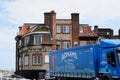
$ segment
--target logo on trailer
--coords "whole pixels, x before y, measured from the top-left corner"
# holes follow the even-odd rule
[[[71,52],[66,52],[62,54],[62,61],[68,57],[72,57],[76,59],[77,59],[77,54],[75,52],[69,51]]]

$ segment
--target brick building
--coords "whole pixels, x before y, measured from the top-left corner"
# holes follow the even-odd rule
[[[15,37],[16,43],[16,74],[20,75],[27,78],[34,79],[42,78],[44,74],[46,69],[49,69],[49,58],[48,56],[50,51],[58,49],[64,49],[77,46],[82,45],[93,43],[96,43],[98,37],[94,35],[94,34],[91,29],[91,27],[87,24],[80,24],[79,21],[79,13],[72,13],[71,15],[71,19],[56,19],[56,13],[53,11],[49,12],[45,12],[44,15],[44,24],[28,23],[23,24],[20,28],[19,26],[19,32],[17,36]]]
[[[94,31],[95,35],[101,37],[99,38],[112,39],[113,37],[113,30],[110,28],[98,28],[98,26],[96,24],[94,27]]]

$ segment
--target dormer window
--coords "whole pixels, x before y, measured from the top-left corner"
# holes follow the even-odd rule
[[[40,45],[42,42],[42,36],[38,35],[35,35],[34,38],[34,45]]]
[[[81,26],[79,26],[79,32],[82,33],[83,33],[83,27]]]
[[[29,44],[29,36],[26,36],[24,40],[24,44],[25,46]]]
[[[23,41],[19,40],[19,46],[21,47],[22,42]]]

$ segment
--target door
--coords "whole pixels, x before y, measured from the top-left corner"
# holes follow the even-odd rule
[[[116,54],[116,50],[113,48],[108,48],[110,49],[106,48],[108,49],[102,49],[102,53],[100,55],[100,60],[99,73],[105,74],[103,73],[107,74],[112,77],[115,76],[117,76],[118,65],[116,59],[117,61]]]
[[[117,61],[116,50],[114,49],[111,50],[106,52],[107,63],[106,67],[107,67],[106,71],[110,74],[108,75],[111,75],[112,79],[113,77],[116,78],[117,78],[118,73],[117,72],[118,68]]]

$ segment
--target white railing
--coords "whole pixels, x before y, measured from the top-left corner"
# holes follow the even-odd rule
[[[29,80],[31,79],[19,78],[13,78],[9,77],[13,74],[5,73],[0,72],[0,80]]]
[[[4,77],[3,78],[1,75],[0,80],[29,80],[31,79],[26,79],[22,78],[24,79],[16,78]]]

